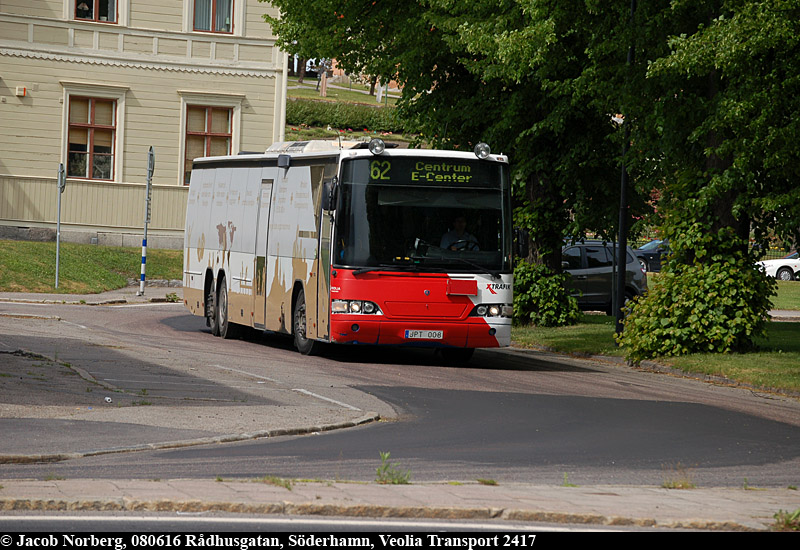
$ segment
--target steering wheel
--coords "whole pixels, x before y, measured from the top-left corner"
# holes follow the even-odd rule
[[[452,243],[449,248],[455,247],[455,250],[459,251],[460,250],[464,250],[473,251],[478,250],[478,244],[474,241],[466,239],[461,239]]]

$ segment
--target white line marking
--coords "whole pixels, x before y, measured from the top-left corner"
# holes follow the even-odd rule
[[[298,389],[296,388],[291,391],[293,391],[307,395],[326,401],[336,404],[348,409],[356,411],[361,411],[361,409],[336,400],[319,395],[304,389]]]
[[[256,378],[269,381],[276,383],[280,383],[278,380],[271,378],[251,373],[246,371],[225,367],[220,365],[214,364],[212,367],[237,373],[242,374]]]
[[[327,397],[322,396],[301,388],[296,388],[291,390],[293,391],[307,395],[325,401],[330,402],[353,411],[362,411],[362,409],[353,406]],[[284,385],[282,383],[275,379],[254,374],[249,372],[214,364],[211,366],[216,368],[250,376],[258,379],[267,380],[280,385]]]

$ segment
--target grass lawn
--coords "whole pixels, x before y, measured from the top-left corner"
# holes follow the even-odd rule
[[[686,372],[720,376],[743,383],[765,388],[772,388],[800,392],[800,323],[786,322],[774,322],[769,325],[767,338],[758,341],[759,351],[741,354],[696,354],[680,357],[658,359],[659,363],[679,369]],[[512,327],[512,341],[515,345],[536,349],[546,349],[569,354],[582,355],[594,354],[616,356],[624,356],[623,349],[616,347],[613,338],[615,322],[613,317],[601,315],[584,315],[581,322],[573,326],[552,328],[530,327]]]
[[[1,240],[0,245],[0,291],[16,292],[67,293],[97,293],[126,286],[129,278],[139,280],[141,272],[141,248],[127,248],[65,243],[60,244],[59,289],[54,288],[55,280],[56,250],[55,242],[36,242]],[[182,279],[182,250],[170,250],[148,249],[146,275],[147,279]]]
[[[778,281],[778,294],[772,300],[773,309],[792,310],[800,310],[800,281]]]
[[[335,101],[342,101],[356,103],[362,103],[372,105],[377,105],[377,97],[368,93],[369,87],[355,83],[351,85],[331,83],[329,79],[326,98],[321,97],[320,92],[316,89],[317,85],[317,79],[304,79],[303,84],[298,84],[296,77],[290,77],[287,82],[288,86],[287,93],[289,97]],[[399,97],[398,93],[390,93],[388,99],[388,105],[394,105]],[[384,95],[382,105],[387,103],[387,101]]]

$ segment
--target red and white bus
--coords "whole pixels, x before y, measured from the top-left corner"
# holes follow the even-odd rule
[[[509,346],[513,307],[511,204],[508,158],[491,154],[482,143],[474,153],[389,148],[379,139],[368,144],[319,141],[278,143],[262,154],[203,158],[194,160],[188,199],[185,234],[184,303],[193,314],[205,316],[213,334],[230,339],[242,326],[291,335],[302,354],[316,354],[324,343],[432,347],[450,362],[467,362],[475,348]]]

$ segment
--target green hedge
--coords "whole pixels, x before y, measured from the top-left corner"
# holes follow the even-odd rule
[[[337,129],[365,130],[383,132],[402,133],[404,129],[402,124],[398,119],[395,108],[352,103],[301,99],[288,99],[286,109],[287,125],[306,125],[314,127],[331,127]]]
[[[543,265],[529,263],[520,259],[514,269],[514,323],[518,325],[525,325],[532,324],[536,326],[545,327],[565,326],[574,324],[582,317],[575,298],[571,296],[567,290],[567,274],[555,274]]]
[[[616,340],[624,347],[627,358],[635,362],[662,356],[676,356],[694,353],[721,353],[744,352],[755,348],[755,337],[765,337],[769,317],[768,313],[776,286],[775,280],[765,276],[745,253],[730,257],[714,256],[708,262],[677,266],[677,271],[663,271],[645,296],[635,299],[632,311],[625,319],[623,332]]]

